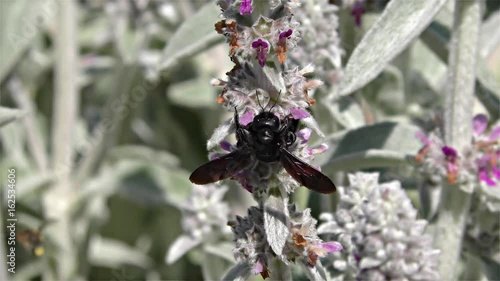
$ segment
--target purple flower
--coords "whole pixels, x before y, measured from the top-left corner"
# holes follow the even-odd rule
[[[499,139],[500,139],[500,126],[498,126],[493,129],[492,130],[489,136],[489,140],[491,141],[495,141]]]
[[[485,133],[488,126],[488,117],[483,114],[479,114],[474,117],[473,122],[473,134],[476,139],[480,138]],[[480,140],[483,140],[493,142],[499,139],[500,139],[500,126],[496,126],[498,127],[493,128],[488,136],[483,136],[485,137]]]
[[[458,156],[458,155],[457,151],[453,148],[448,146],[443,146],[442,149],[442,151],[445,155],[447,159],[447,160],[451,161],[455,161]]]
[[[292,29],[287,29],[289,30],[280,33],[279,36],[279,41],[283,40],[290,37],[292,35],[293,31]]]
[[[322,144],[316,147],[311,148],[307,148],[306,151],[309,155],[317,154],[321,154],[328,150],[328,145],[324,144]]]
[[[482,114],[479,114],[474,117],[473,122],[474,147],[480,155],[476,162],[477,166],[477,175],[480,181],[484,182],[489,186],[496,186],[497,184],[495,178],[500,180],[500,170],[498,166],[500,151],[497,146],[500,135],[500,126],[493,128],[487,136],[486,132],[488,125],[488,119],[486,115]]]
[[[310,115],[306,110],[299,108],[293,108],[289,110],[291,114],[294,119],[301,119],[305,118],[310,117]]]
[[[235,148],[234,146],[227,141],[223,140],[225,141],[221,141],[220,144],[219,144],[222,149],[229,152],[233,151]]]
[[[480,180],[484,182],[489,186],[495,186],[496,184],[496,183],[491,177],[490,179],[489,173],[486,167],[480,167],[478,171],[478,176]]]
[[[261,274],[262,278],[265,279],[270,276],[267,268],[262,258],[258,258],[257,261],[252,269],[252,274],[257,275],[257,274]]]
[[[251,110],[248,111],[240,117],[240,121],[241,125],[245,126],[251,122],[253,121],[254,117],[254,112]]]
[[[312,129],[308,128],[303,128],[305,129],[300,130],[296,133],[296,137],[301,140],[301,143],[306,143],[309,139],[312,133]]]
[[[257,41],[252,42],[252,46],[257,52],[256,58],[261,66],[262,67],[264,67],[267,59],[268,51],[269,44],[265,41],[261,39],[255,40]]]
[[[447,164],[447,170],[448,182],[451,183],[456,183],[458,176],[458,155],[457,151],[453,148],[448,146],[442,146],[442,151],[445,156],[445,157]]]
[[[497,165],[498,160],[495,155],[486,155],[477,161],[478,171],[478,176],[480,180],[484,182],[489,186],[497,186],[497,181],[500,181],[500,170]]]
[[[262,261],[263,260],[259,258],[252,269],[252,274],[256,275],[259,274],[264,271],[264,265]]]
[[[241,3],[241,5],[239,9],[240,14],[243,15],[251,14],[253,12],[252,1],[253,0],[242,0]]]
[[[292,29],[287,29],[289,30],[280,33],[278,37],[278,41],[276,50],[276,54],[279,62],[282,64],[283,64],[286,58],[287,48],[286,43],[286,39],[290,37],[291,36],[293,32]]]
[[[342,246],[339,242],[325,242],[321,244],[322,247],[327,250],[328,253],[340,251],[344,248]]]
[[[475,137],[479,136],[479,135],[483,134],[486,129],[488,125],[488,119],[486,115],[482,114],[479,114],[475,116],[473,120],[473,133]]]
[[[303,244],[307,250],[307,260],[306,265],[312,268],[316,265],[318,258],[323,257],[330,253],[335,252],[341,251],[343,248],[341,244],[337,242],[326,242],[314,243],[316,242],[311,243],[307,241],[308,240],[303,238],[305,237],[298,235],[302,238]],[[295,239],[295,243],[297,243],[297,239]]]
[[[354,17],[356,26],[360,27],[361,25],[361,18],[365,11],[364,3],[360,1],[356,1],[353,6],[351,11],[351,15]]]
[[[430,145],[432,143],[428,137],[423,133],[422,132],[418,132],[414,135],[419,139],[420,139],[423,144],[426,145]]]

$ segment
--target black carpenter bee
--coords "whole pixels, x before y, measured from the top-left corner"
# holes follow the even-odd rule
[[[234,120],[236,128],[237,148],[235,151],[206,163],[195,170],[190,177],[191,182],[201,185],[215,182],[232,177],[240,171],[252,164],[252,159],[254,156],[257,160],[268,163],[280,162],[287,172],[297,181],[302,185],[317,192],[328,194],[337,191],[334,183],[325,175],[300,159],[288,151],[288,148],[293,145],[296,140],[296,132],[298,128],[299,120],[295,119],[290,115],[281,120],[270,111],[263,111],[253,118],[252,122],[244,126],[239,123],[238,113],[235,108],[235,113]]]

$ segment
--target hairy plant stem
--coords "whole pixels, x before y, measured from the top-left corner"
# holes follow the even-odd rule
[[[113,94],[110,98],[107,105],[107,115],[98,126],[94,135],[91,148],[85,154],[76,172],[75,181],[79,184],[83,183],[99,167],[107,149],[114,143],[122,125],[126,119],[124,115],[130,114],[130,110],[131,96],[130,89],[134,82],[134,78],[137,74],[138,70],[136,66],[120,64],[117,69],[116,82],[116,88]]]
[[[474,0],[466,1],[456,0],[455,7],[451,46],[449,57],[449,78],[445,111],[445,141],[448,146],[454,147],[457,151],[462,152],[464,147],[471,142],[471,126],[473,114],[471,107],[473,103],[475,79],[475,73],[478,50],[477,46],[481,19],[481,12],[482,0]],[[435,245],[441,250],[439,270],[442,278],[449,280],[457,280],[457,266],[460,256],[465,224],[469,213],[471,198],[471,192],[465,192],[467,183],[454,184],[444,184],[441,199],[441,205],[436,227],[435,240]]]
[[[8,82],[7,86],[8,86],[11,95],[18,108],[27,111],[28,115],[23,120],[24,125],[28,139],[28,148],[33,156],[39,170],[44,174],[48,172],[49,168],[49,164],[46,150],[45,149],[45,143],[36,121],[36,111],[35,106],[29,96],[26,88],[22,84],[19,77],[12,77]]]
[[[75,252],[75,248],[71,240],[71,225],[70,210],[72,199],[75,195],[74,185],[70,177],[73,165],[73,159],[74,155],[73,146],[75,124],[78,114],[79,95],[77,81],[78,70],[77,21],[77,1],[62,1],[58,17],[57,31],[55,37],[55,43],[57,58],[55,65],[55,78],[54,109],[52,139],[52,167],[57,178],[55,185],[44,195],[44,208],[47,218],[54,222],[47,227],[47,233],[56,244],[51,250],[52,255],[48,258],[54,258],[55,262],[52,272],[48,273],[53,280],[75,280],[74,276],[77,256]]]

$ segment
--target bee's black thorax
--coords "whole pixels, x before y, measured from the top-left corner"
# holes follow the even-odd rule
[[[239,145],[246,145],[252,150],[257,160],[270,163],[271,162],[276,162],[280,160],[280,148],[289,148],[296,140],[295,131],[297,129],[298,121],[290,117],[281,120],[271,112],[262,112],[256,116],[252,122],[245,126],[241,127],[243,132],[241,135],[237,135]]]

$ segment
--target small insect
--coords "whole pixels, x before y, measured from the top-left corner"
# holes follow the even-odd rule
[[[36,230],[32,229],[26,229],[17,233],[17,239],[26,249],[31,251],[35,256],[41,256],[45,253],[44,252],[43,238],[39,229]]]
[[[253,156],[260,161],[268,163],[280,162],[287,172],[297,181],[302,185],[317,192],[328,194],[337,191],[334,183],[325,175],[289,152],[288,148],[293,145],[296,140],[296,132],[298,128],[299,120],[294,118],[290,115],[281,120],[271,112],[273,106],[268,112],[263,109],[249,124],[242,126],[239,122],[238,114],[235,107],[234,123],[236,127],[237,149],[230,153],[219,158],[206,163],[195,170],[190,177],[191,182],[201,185],[215,182],[232,177],[242,170],[251,165]]]

